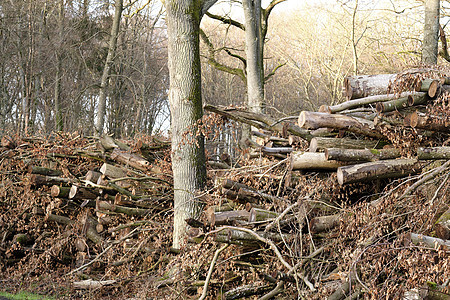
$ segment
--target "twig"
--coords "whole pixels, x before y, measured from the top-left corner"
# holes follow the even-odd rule
[[[208,271],[207,277],[206,277],[204,285],[202,294],[199,299],[200,300],[202,300],[206,298],[207,294],[208,285],[210,281],[213,270],[217,260],[220,253],[226,249],[231,244],[225,244],[225,245],[218,249],[216,251],[211,262],[210,267]]]
[[[401,200],[403,199],[411,193],[414,192],[417,187],[426,182],[430,180],[437,175],[442,172],[445,171],[450,164],[450,160],[449,160],[439,167],[436,168],[431,172],[427,175],[423,177],[405,190],[404,194],[397,200]]]
[[[294,208],[298,206],[300,202],[301,201],[297,201],[297,202],[293,204],[288,207],[277,217],[268,225],[266,227],[264,231],[267,232],[271,230],[275,225],[279,224],[280,220],[282,220],[286,215],[288,213]]]

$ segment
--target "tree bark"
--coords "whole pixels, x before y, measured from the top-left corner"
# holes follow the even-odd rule
[[[415,128],[433,131],[443,132],[446,133],[450,133],[450,128],[449,124],[447,124],[445,120],[440,120],[440,118],[432,115],[420,116],[416,111],[405,117],[404,122],[404,126],[409,126]]]
[[[344,90],[344,95],[348,100],[366,97],[376,95],[388,94],[388,88],[391,82],[395,80],[397,74],[380,74],[376,75],[363,75],[359,76],[347,77],[344,80],[343,86]]]
[[[422,63],[433,65],[437,63],[438,49],[439,27],[440,5],[440,0],[425,0],[425,20],[423,40],[422,53]]]
[[[187,228],[185,220],[189,218],[195,218],[200,214],[202,206],[197,197],[199,193],[205,186],[206,176],[204,144],[204,138],[201,134],[197,134],[197,125],[203,116],[201,90],[201,76],[199,42],[200,22],[205,9],[209,8],[216,1],[186,0],[166,0],[166,17],[168,36],[168,62],[170,78],[169,101],[171,113],[172,149],[172,165],[174,185],[174,219],[173,248],[179,249],[183,246]]]
[[[402,177],[417,173],[420,169],[420,167],[417,160],[413,159],[395,159],[393,160],[386,160],[341,167],[337,171],[337,175],[338,181],[341,185],[350,183],[374,180],[374,179],[391,178]]]
[[[109,42],[108,52],[104,67],[100,85],[100,90],[98,104],[98,112],[95,127],[97,135],[101,136],[103,132],[106,109],[106,97],[108,84],[108,80],[110,75],[111,68],[114,61],[115,55],[121,17],[123,9],[123,0],[115,0],[115,11],[114,16]]]
[[[427,102],[428,98],[426,97],[426,93],[422,92],[420,92],[413,95],[384,102],[378,102],[376,105],[376,110],[378,113],[389,112],[399,110],[410,106],[423,104]]]

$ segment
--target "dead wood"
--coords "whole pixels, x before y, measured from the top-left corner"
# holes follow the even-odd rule
[[[337,171],[337,175],[338,181],[341,185],[350,183],[374,180],[377,179],[403,177],[420,172],[421,167],[417,160],[413,159],[396,159],[392,160],[385,160],[354,165],[339,167]]]
[[[382,149],[347,149],[333,148],[325,149],[325,156],[327,160],[345,161],[356,162],[375,161],[380,160],[384,160],[397,158],[401,156],[400,150],[394,148]]]
[[[435,224],[435,231],[438,238],[445,240],[450,240],[450,207],[448,210],[441,215],[438,219]]]
[[[381,133],[374,129],[374,125],[373,122],[367,120],[359,119],[340,114],[331,114],[318,112],[302,111],[299,116],[298,121],[299,126],[305,129],[332,128],[341,130],[345,130],[351,132],[365,136],[374,138],[379,139],[383,139],[384,137]]]
[[[49,176],[58,176],[62,175],[62,171],[58,170],[56,170],[39,166],[32,165],[28,165],[28,173],[33,174],[37,174]]]
[[[333,160],[326,160],[325,153],[313,152],[307,152],[297,151],[292,153],[292,166],[293,170],[316,170],[320,169],[325,170],[335,170],[339,167],[343,166],[347,164],[346,162],[341,162]]]
[[[445,240],[420,234],[418,234],[410,232],[406,234],[405,239],[406,243],[410,242],[415,245],[421,245],[421,244],[425,245],[430,248],[435,249],[437,250],[438,248],[443,249],[446,251],[450,252],[450,240]]]
[[[398,74],[379,74],[377,75],[367,75],[353,76],[344,78],[343,89],[343,94],[348,100],[365,97],[373,95],[378,95],[387,94],[390,83],[394,81]]]
[[[319,137],[315,137],[311,140],[309,148],[310,152],[316,152],[319,150],[323,150],[327,148],[355,149],[374,149],[383,147],[387,143],[380,141],[366,140],[362,139],[360,140],[345,138],[339,138]]]

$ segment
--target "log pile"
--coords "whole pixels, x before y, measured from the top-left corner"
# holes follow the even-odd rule
[[[110,297],[161,298],[239,299],[251,297],[295,299],[422,298],[441,299],[449,294],[449,264],[450,154],[448,125],[450,102],[445,93],[448,81],[422,75],[412,80],[414,89],[397,91],[394,86],[397,75],[369,76],[346,79],[346,102],[321,108],[318,112],[304,111],[294,118],[277,119],[238,108],[224,108],[207,105],[206,109],[224,117],[253,126],[252,139],[246,142],[250,148],[240,160],[224,155],[208,163],[208,189],[199,198],[205,205],[200,217],[185,220],[189,227],[186,247],[178,252],[171,248],[173,190],[170,161],[170,144],[160,137],[141,137],[134,141],[121,142],[108,136],[98,138],[56,133],[51,138],[3,136],[0,158],[0,254],[1,282],[13,286],[51,282],[44,287],[63,285],[69,288],[72,297],[92,297],[94,290]]]

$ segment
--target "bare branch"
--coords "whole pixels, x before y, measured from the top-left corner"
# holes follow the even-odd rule
[[[234,26],[240,29],[245,31],[245,26],[241,23],[235,20],[223,16],[217,15],[210,13],[206,12],[206,15],[211,18],[222,22],[222,23]]]

